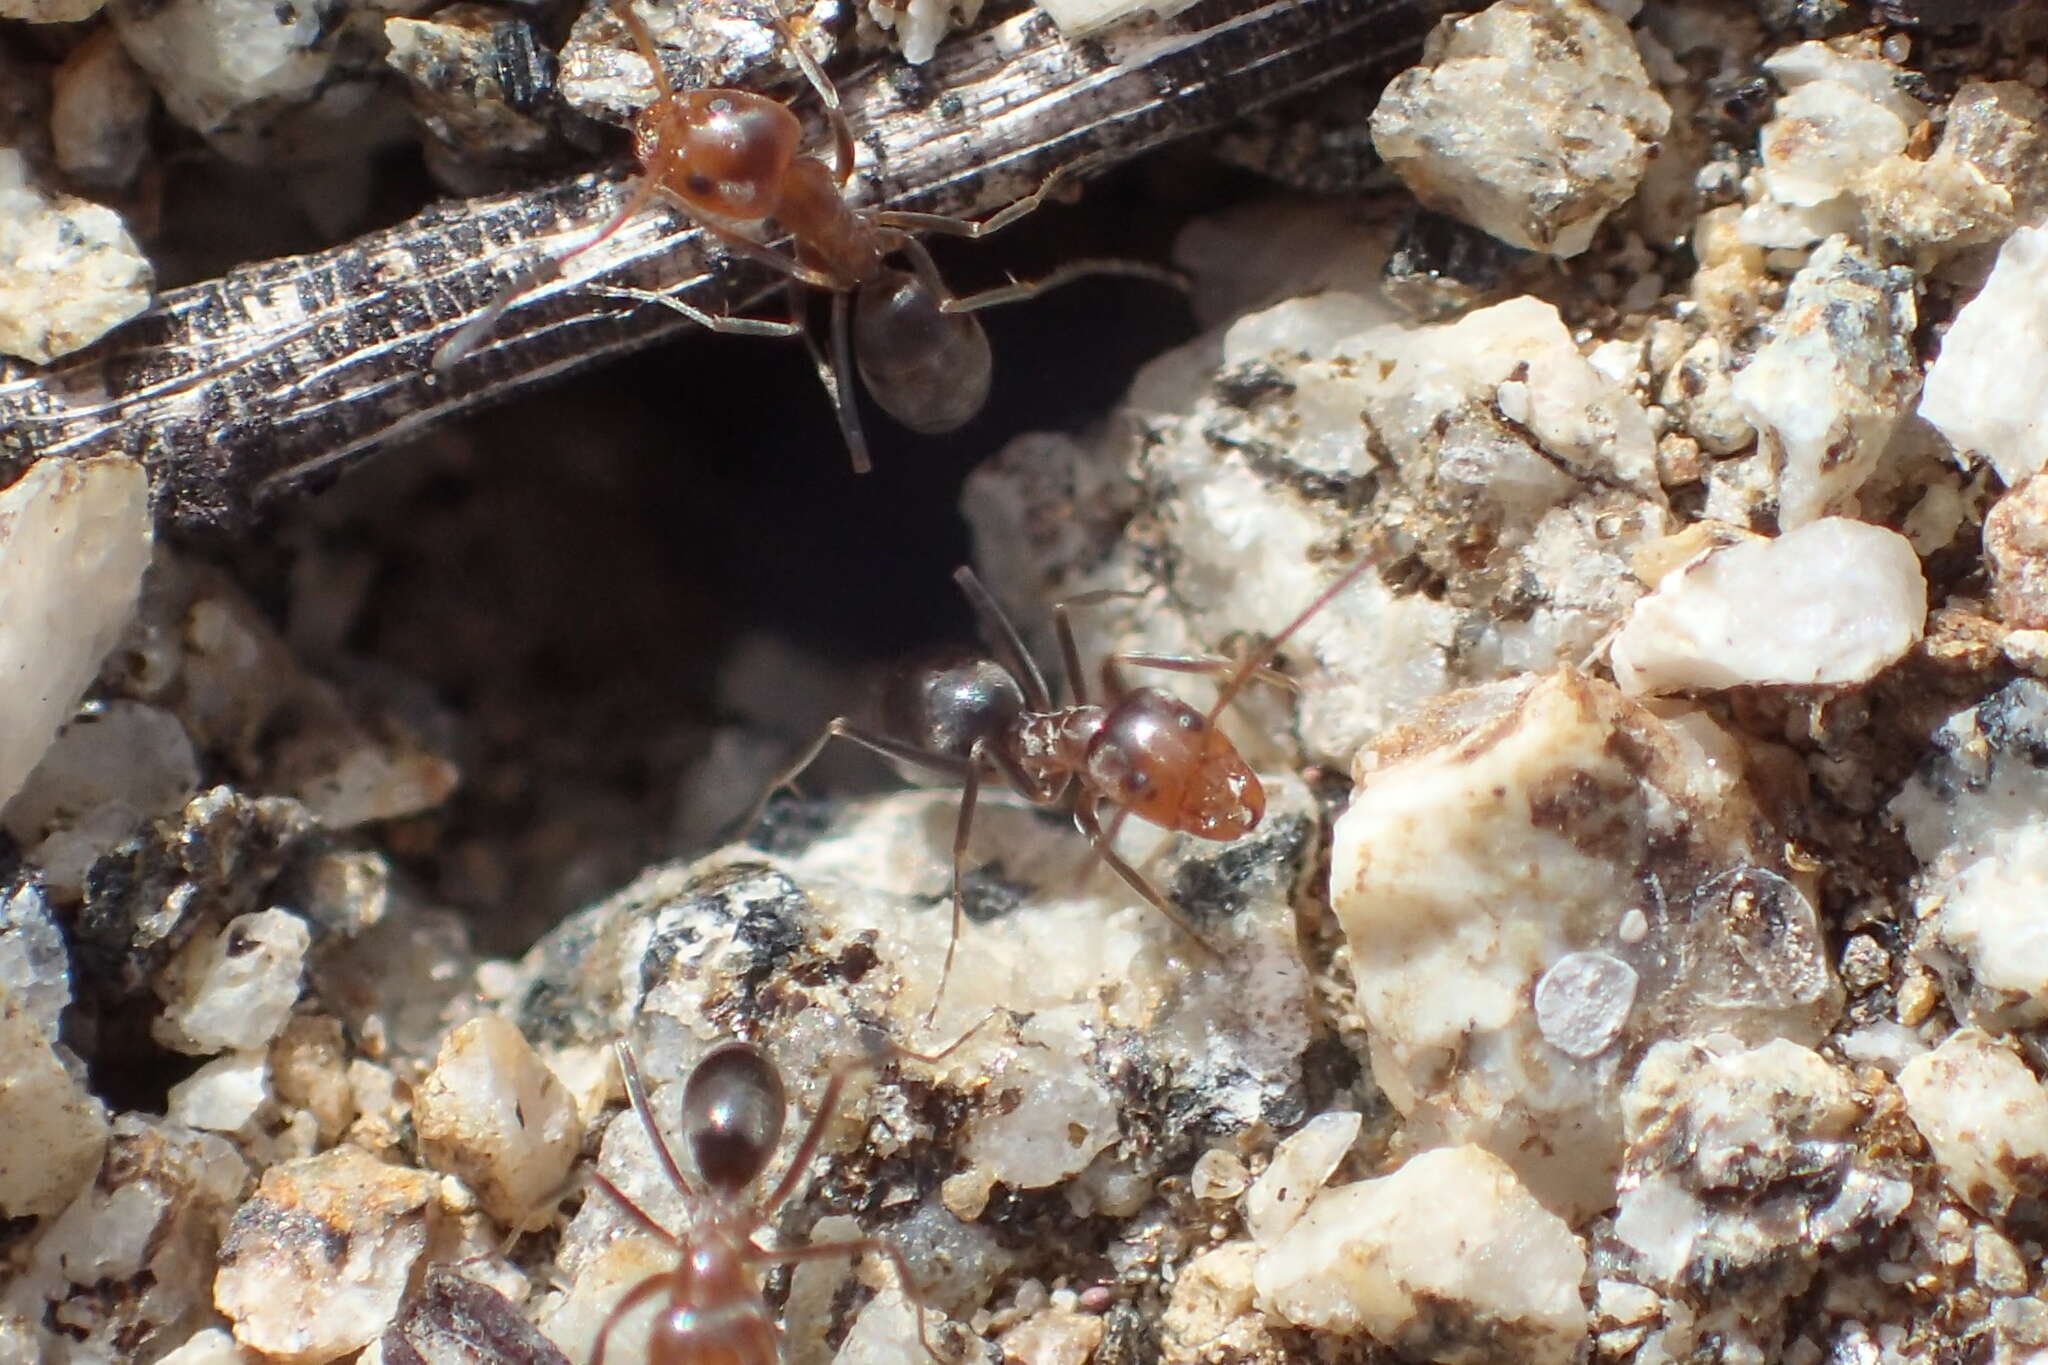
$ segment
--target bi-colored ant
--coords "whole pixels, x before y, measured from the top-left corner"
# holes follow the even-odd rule
[[[952,850],[952,921],[940,979],[925,1019],[934,1017],[949,978],[964,916],[963,870],[980,784],[996,778],[1035,806],[1065,811],[1100,859],[1209,958],[1218,954],[1150,881],[1112,848],[1117,829],[1127,814],[1170,831],[1216,841],[1237,840],[1257,826],[1265,810],[1264,788],[1216,721],[1252,678],[1289,684],[1269,667],[1285,641],[1377,562],[1370,554],[1344,572],[1262,648],[1243,658],[1112,652],[1100,664],[1105,704],[1091,702],[1068,611],[1121,593],[1089,593],[1054,604],[1052,611],[1072,703],[1057,706],[1041,670],[1004,610],[967,566],[954,574],[1003,659],[955,649],[896,671],[882,694],[882,730],[867,729],[844,717],[834,718],[756,802],[743,829],[757,823],[775,792],[797,780],[835,736],[852,741],[890,760],[958,782],[962,788]],[[1206,714],[1158,688],[1125,686],[1123,665],[1225,676],[1221,689]],[[1106,804],[1117,812],[1106,832],[1098,810]]]
[[[681,1254],[675,1268],[649,1277],[622,1296],[599,1329],[589,1365],[603,1365],[609,1337],[622,1319],[650,1300],[661,1300],[646,1347],[646,1365],[778,1365],[780,1332],[755,1277],[759,1267],[873,1252],[888,1258],[917,1324],[919,1343],[937,1365],[948,1365],[928,1340],[913,1281],[899,1249],[883,1238],[865,1238],[777,1248],[761,1246],[755,1235],[802,1184],[852,1073],[875,1063],[869,1058],[836,1067],[781,1177],[764,1197],[750,1198],[747,1191],[763,1175],[779,1144],[788,1110],[785,1089],[777,1067],[759,1047],[739,1040],[716,1045],[697,1062],[684,1084],[681,1125],[703,1187],[688,1179],[659,1129],[636,1058],[623,1039],[615,1045],[631,1109],[638,1116],[663,1175],[693,1206],[689,1227],[680,1233],[669,1230],[600,1172],[590,1178],[634,1223]],[[935,1054],[918,1053],[892,1042],[882,1044],[887,1053],[932,1065],[944,1059],[999,1013],[994,1010]]]
[[[730,334],[802,338],[834,409],[857,473],[872,468],[851,382],[856,369],[878,405],[906,428],[930,435],[955,430],[979,413],[990,388],[992,361],[987,336],[972,312],[1025,298],[1090,274],[1122,274],[1185,287],[1179,275],[1144,263],[1112,260],[1076,261],[1037,281],[1017,282],[962,298],[948,290],[918,231],[979,239],[1039,208],[1060,178],[1082,164],[1065,166],[1032,192],[983,220],[856,206],[846,196],[854,169],[854,138],[833,85],[770,0],[771,21],[822,103],[833,141],[833,164],[799,151],[803,127],[787,106],[757,93],[726,87],[680,92],[671,85],[650,33],[629,0],[611,0],[653,76],[658,96],[633,119],[635,153],[642,172],[637,189],[595,237],[556,258],[553,271],[609,237],[658,196],[733,251],[784,276],[790,311],[788,321],[711,314],[667,293],[619,286],[596,286],[592,292],[666,306],[710,330]],[[476,347],[524,285],[503,295],[436,352],[433,368],[443,371]],[[829,353],[805,326],[803,285],[831,295]],[[764,239],[771,224],[794,242],[793,255],[772,250]],[[906,271],[887,263],[899,253],[912,267]]]

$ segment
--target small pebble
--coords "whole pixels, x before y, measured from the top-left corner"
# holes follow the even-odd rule
[[[575,1101],[513,1025],[493,1014],[469,1020],[450,1033],[414,1099],[414,1118],[423,1157],[435,1168],[458,1176],[475,1191],[485,1210],[501,1222],[517,1228],[539,1227],[548,1220],[580,1147],[582,1130]]]
[[[114,210],[67,195],[45,193],[30,182],[27,163],[18,151],[0,147],[0,352],[43,365],[83,348],[146,309],[153,298],[154,276],[146,257]]]

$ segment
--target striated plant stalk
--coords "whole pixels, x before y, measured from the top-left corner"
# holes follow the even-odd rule
[[[763,272],[706,256],[700,234],[665,210],[645,214],[513,306],[480,349],[445,375],[431,369],[433,353],[502,291],[605,221],[620,204],[627,178],[614,169],[505,195],[436,206],[399,225],[323,252],[263,262],[163,295],[151,310],[91,350],[49,368],[0,362],[0,473],[13,477],[32,459],[128,453],[148,464],[160,526],[235,532],[269,499],[380,444],[691,325],[664,308],[636,307],[585,288],[594,280],[668,290],[707,311],[743,307],[767,283]],[[1329,83],[1381,76],[1421,39],[1441,0],[1207,0],[1172,18],[1070,43],[1035,9],[977,35],[949,40],[908,93],[897,62],[884,62],[848,80],[842,92],[852,123],[873,156],[869,190],[880,203],[958,214],[983,214],[1018,196],[1063,164],[1110,164]]]

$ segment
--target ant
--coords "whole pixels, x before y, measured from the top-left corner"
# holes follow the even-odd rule
[[[834,1068],[811,1120],[780,1178],[765,1197],[749,1199],[746,1191],[762,1176],[781,1141],[788,1101],[780,1072],[762,1049],[744,1041],[718,1043],[697,1062],[683,1086],[682,1125],[703,1188],[686,1177],[658,1125],[631,1046],[621,1039],[615,1045],[631,1109],[639,1118],[664,1177],[697,1208],[684,1232],[671,1232],[600,1171],[589,1177],[633,1222],[680,1253],[679,1265],[646,1278],[618,1300],[599,1330],[588,1365],[602,1365],[610,1336],[621,1320],[648,1300],[666,1300],[653,1324],[646,1352],[647,1365],[701,1365],[712,1360],[737,1365],[778,1365],[779,1333],[768,1304],[753,1276],[753,1267],[873,1252],[888,1258],[917,1321],[918,1342],[938,1365],[947,1365],[931,1343],[902,1252],[884,1238],[863,1238],[772,1249],[759,1244],[754,1236],[797,1190],[819,1149],[851,1073],[876,1063],[870,1058]],[[899,1056],[935,1065],[967,1041],[999,1012],[993,1009],[952,1043],[928,1055],[889,1041],[882,1046]]]
[[[973,312],[1035,295],[1088,275],[1120,273],[1185,289],[1182,276],[1141,262],[1094,259],[1070,263],[1043,278],[958,297],[947,288],[929,252],[913,233],[932,232],[977,239],[998,231],[1040,207],[1061,178],[1099,158],[1087,157],[1057,170],[1032,192],[983,220],[856,206],[846,196],[854,170],[854,138],[835,88],[772,0],[769,13],[776,30],[822,103],[833,141],[833,163],[799,151],[803,127],[788,107],[770,97],[729,87],[678,92],[669,81],[651,35],[629,0],[611,0],[651,72],[658,96],[633,119],[634,151],[642,173],[634,193],[595,237],[555,258],[551,274],[605,240],[657,196],[734,252],[783,275],[790,316],[785,320],[711,314],[666,292],[599,285],[592,292],[666,306],[715,333],[802,338],[833,408],[857,474],[872,468],[852,389],[855,368],[877,404],[900,424],[923,435],[953,431],[972,419],[986,402],[993,372],[989,342]],[[522,284],[503,294],[434,354],[433,368],[443,372],[474,348],[523,289]],[[829,354],[805,324],[804,285],[831,296]],[[795,243],[793,255],[773,250],[761,240],[770,222]],[[900,253],[910,270],[887,263]]]
[[[1221,956],[1142,873],[1116,853],[1112,844],[1124,818],[1131,815],[1166,830],[1220,842],[1238,839],[1256,827],[1265,812],[1264,788],[1216,721],[1252,678],[1290,687],[1292,682],[1269,667],[1284,642],[1377,562],[1369,554],[1338,577],[1263,647],[1238,661],[1214,656],[1118,652],[1107,655],[1099,666],[1105,702],[1091,702],[1069,610],[1130,592],[1092,592],[1055,603],[1051,610],[1072,703],[1056,706],[1044,675],[1003,608],[967,566],[953,575],[1004,659],[955,648],[896,670],[883,690],[881,730],[870,730],[839,716],[773,781],[751,811],[742,830],[756,825],[776,791],[794,783],[835,737],[847,739],[899,764],[940,775],[962,786],[952,850],[951,929],[939,983],[924,1019],[934,1018],[949,979],[964,917],[963,866],[981,783],[996,778],[1034,806],[1065,812],[1098,857],[1208,958]],[[1120,670],[1125,666],[1224,676],[1226,680],[1206,714],[1158,688],[1126,686]],[[1116,809],[1106,833],[1098,809],[1106,804]]]

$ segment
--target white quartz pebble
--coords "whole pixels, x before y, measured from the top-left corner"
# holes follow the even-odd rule
[[[1584,1248],[1565,1222],[1539,1204],[1502,1160],[1475,1146],[1427,1151],[1388,1176],[1327,1190],[1316,1199],[1290,1231],[1259,1259],[1254,1276],[1261,1303],[1292,1324],[1342,1335],[1363,1334],[1398,1350],[1415,1351],[1432,1360],[1515,1359],[1531,1365],[1561,1365],[1573,1359],[1587,1332],[1587,1315],[1578,1287],[1585,1268]],[[1488,1355],[1471,1354],[1484,1344]]]
[[[115,210],[68,195],[46,193],[30,181],[25,160],[16,150],[0,147],[0,352],[43,365],[84,347],[144,310],[153,297],[152,268]]]
[[[1362,1114],[1351,1111],[1331,1111],[1318,1115],[1278,1145],[1268,1166],[1245,1195],[1246,1227],[1257,1242],[1272,1243],[1292,1226],[1358,1138],[1363,1122]]]
[[[1424,203],[1454,215],[1513,245],[1565,257],[1585,251],[1606,215],[1630,199],[1671,119],[1671,109],[1648,75],[1625,24],[1588,0],[1500,0],[1478,14],[1446,20],[1430,37],[1421,64],[1390,82],[1371,118],[1373,142],[1382,157]]]
[[[219,934],[194,939],[159,976],[158,990],[167,997],[165,1010],[153,1024],[153,1034],[167,1046],[194,1055],[208,1055],[231,1049],[257,1049],[281,1031],[296,1000],[310,933],[303,919],[285,910],[274,908],[232,920]]]
[[[2037,1197],[2048,1191],[2048,1092],[2018,1055],[1981,1030],[1968,1027],[1906,1064],[1898,1077],[1908,1116],[1925,1137],[1950,1187],[1962,1198],[1985,1212],[2002,1213],[2017,1197]]]
[[[220,1248],[214,1303],[241,1343],[284,1365],[320,1365],[359,1349],[380,1336],[399,1309],[415,1262],[426,1247],[437,1179],[432,1175],[383,1162],[346,1144],[321,1155],[285,1162],[266,1170],[255,1194],[234,1213]]]
[[[431,1166],[464,1179],[493,1218],[516,1227],[539,1226],[552,1214],[552,1199],[560,1193],[580,1145],[582,1131],[575,1100],[512,1024],[493,1014],[470,1020],[449,1033],[415,1099],[414,1118],[423,1156]]]
[[[1823,518],[1772,540],[1749,540],[1667,575],[1656,592],[1638,602],[1613,641],[1611,657],[1616,679],[1625,692],[1641,695],[1688,689],[1709,690],[1746,685],[1846,685],[1867,681],[1906,653],[1922,635],[1927,608],[1925,579],[1910,542],[1891,530],[1844,518]]]
[[[1956,315],[1928,372],[1918,412],[1958,450],[1980,455],[2009,486],[2048,464],[2048,225],[2020,229],[2007,240],[1982,288]]]
[[[152,549],[147,478],[140,463],[122,457],[75,462],[46,458],[33,463],[17,482],[0,492],[0,681],[0,802],[19,792],[133,614]],[[10,153],[0,152],[0,262],[7,259],[6,163]],[[6,313],[5,284],[0,281],[0,314]]]

